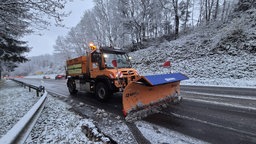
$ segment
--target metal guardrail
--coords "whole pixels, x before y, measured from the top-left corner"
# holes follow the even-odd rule
[[[38,101],[23,117],[13,126],[11,130],[8,131],[6,135],[3,136],[0,140],[0,144],[20,144],[24,143],[31,131],[35,124],[43,109],[46,101],[47,99],[47,94],[48,94],[45,90],[43,95]]]
[[[37,95],[38,97],[40,92],[44,92],[45,90],[46,89],[42,86],[39,86],[39,87],[29,84],[25,83],[21,81],[19,81],[15,79],[10,79],[18,83],[22,86],[24,86],[24,88],[27,87],[29,88],[29,92],[31,92],[31,88],[32,89],[36,90],[36,92]]]

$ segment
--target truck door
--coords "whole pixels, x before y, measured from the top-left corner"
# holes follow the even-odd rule
[[[102,68],[101,64],[102,66],[102,60],[101,53],[94,51],[96,52],[91,53],[91,64],[90,68],[91,67],[90,71],[91,73],[91,77],[94,78],[96,78],[99,74],[101,68],[102,70],[101,66]]]

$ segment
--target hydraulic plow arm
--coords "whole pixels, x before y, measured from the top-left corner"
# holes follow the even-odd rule
[[[138,80],[127,85],[123,93],[123,112],[126,117],[127,122],[128,121],[133,121],[148,116],[149,114],[156,113],[162,108],[166,108],[168,104],[169,104],[180,99],[180,80],[184,80],[189,78],[180,73],[174,73],[172,74],[153,75],[149,76],[143,76]]]

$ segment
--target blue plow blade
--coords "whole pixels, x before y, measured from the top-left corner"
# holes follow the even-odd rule
[[[149,85],[153,86],[169,83],[175,82],[183,80],[189,79],[188,77],[180,73],[172,73],[170,74],[162,74],[156,75],[142,76],[142,77],[139,81],[148,83]]]

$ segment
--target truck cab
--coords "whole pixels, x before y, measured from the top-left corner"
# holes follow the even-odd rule
[[[89,92],[94,93],[97,97],[101,101],[105,100],[115,92],[123,91],[126,86],[131,82],[135,80],[139,76],[136,70],[132,68],[130,60],[126,52],[120,49],[115,49],[112,47],[100,47],[99,49],[95,49],[86,56],[83,56],[73,59],[67,61],[67,70],[66,72],[68,77],[67,84],[70,93],[75,95],[78,91],[85,92]]]

